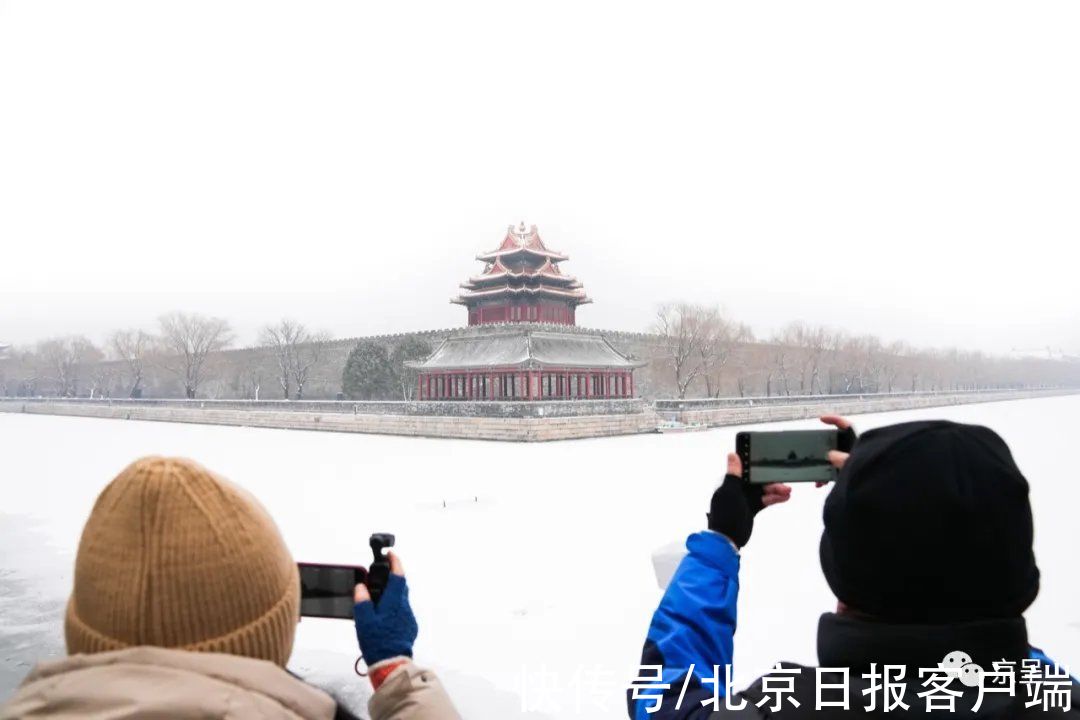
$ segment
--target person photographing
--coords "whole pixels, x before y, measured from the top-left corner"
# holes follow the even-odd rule
[[[768,674],[740,692],[726,686],[726,669],[733,665],[741,549],[752,539],[755,516],[765,508],[789,500],[792,488],[783,484],[757,485],[745,482],[740,456],[728,454],[726,476],[711,498],[706,530],[689,536],[684,556],[651,620],[640,665],[661,668],[662,693],[628,692],[628,712],[632,719],[683,720],[732,716],[752,718],[933,717],[1023,718],[1047,716],[1047,697],[1033,699],[1016,680],[1021,670],[1055,680],[1055,716],[1080,714],[1076,683],[1044,654],[1030,645],[1023,614],[1039,592],[1039,573],[1032,548],[1033,524],[1027,483],[1003,440],[988,428],[942,421],[919,421],[878,428],[857,438],[846,419],[827,415],[822,420],[849,435],[854,447],[830,452],[827,459],[839,472],[824,504],[824,524],[819,553],[823,575],[837,599],[836,611],[822,614],[817,632],[818,668],[782,663],[774,673],[790,681],[790,693],[778,696]],[[883,694],[882,671],[888,664],[904,683],[890,695]],[[990,673],[1000,670],[994,680],[1014,680],[1012,695],[990,684]],[[834,685],[846,678],[840,695],[819,692],[822,681]]]
[[[83,530],[75,563],[74,584],[65,614],[64,627],[68,657],[36,665],[0,712],[0,720],[43,718],[122,720],[149,718],[258,718],[262,720],[349,720],[355,717],[327,693],[287,671],[300,615],[301,591],[298,567],[270,515],[250,493],[189,459],[148,456],[129,465],[99,494]],[[355,630],[375,689],[368,706],[372,720],[458,720],[459,716],[435,675],[411,662],[417,628],[400,559],[391,555],[389,579],[376,608],[363,585],[354,589]]]

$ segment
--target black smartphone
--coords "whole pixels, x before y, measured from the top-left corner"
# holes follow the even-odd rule
[[[743,480],[756,484],[804,482],[831,482],[837,479],[837,469],[829,463],[827,455],[829,451],[838,449],[838,433],[836,429],[813,430],[741,432],[736,435],[736,450],[742,462]]]
[[[358,566],[344,566],[307,563],[298,563],[301,586],[301,599],[300,612],[301,616],[348,619],[353,619],[354,591],[356,585],[366,582],[368,573],[365,568]]]

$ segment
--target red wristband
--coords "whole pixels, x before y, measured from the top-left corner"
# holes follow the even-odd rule
[[[377,690],[395,670],[410,661],[404,658],[399,660],[387,662],[386,664],[381,664],[375,668],[369,668],[369,678],[374,690]]]

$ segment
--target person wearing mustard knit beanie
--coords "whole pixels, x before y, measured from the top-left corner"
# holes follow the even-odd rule
[[[74,588],[65,612],[64,627],[69,658],[36,666],[0,713],[0,718],[144,718],[157,717],[325,719],[352,717],[331,696],[285,671],[299,617],[300,588],[297,567],[271,517],[251,494],[188,459],[148,457],[131,464],[99,495],[84,529],[75,563]],[[388,677],[384,672],[371,702],[372,720],[430,720],[459,717],[441,685],[430,671],[414,667],[409,658],[402,658]],[[405,584],[399,569],[397,583]]]

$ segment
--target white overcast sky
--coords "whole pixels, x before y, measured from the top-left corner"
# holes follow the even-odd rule
[[[679,299],[720,303],[763,335],[795,318],[927,345],[955,345],[992,351],[1049,346],[1080,353],[1080,41],[1080,4],[1073,2],[744,2],[732,3],[446,2],[0,1],[0,341],[26,342],[70,331],[99,339],[119,325],[153,328],[157,314],[173,308],[215,313],[232,319],[246,344],[262,323],[287,315],[342,336],[461,325],[466,311],[447,302],[461,281],[481,268],[474,255],[497,244],[509,223],[536,223],[549,245],[571,255],[565,269],[581,278],[596,304],[580,309],[578,322],[596,328],[643,329],[657,301]]]

